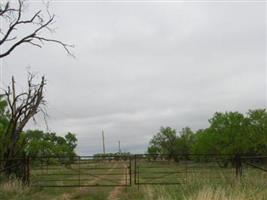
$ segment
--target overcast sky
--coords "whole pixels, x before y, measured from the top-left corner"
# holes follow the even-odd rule
[[[78,152],[82,154],[92,154],[101,151],[101,129],[105,131],[107,151],[117,151],[117,140],[121,141],[122,150],[134,152],[144,152],[150,139],[158,130],[162,126],[170,126],[178,130],[187,125],[194,130],[207,127],[209,118],[217,111],[239,111],[244,113],[249,109],[266,108],[266,13],[264,2],[219,2],[215,3],[199,2],[186,3],[180,2],[122,2],[97,3],[85,0],[83,1],[55,1],[50,4],[51,11],[57,15],[56,22],[57,31],[51,36],[75,45],[73,52],[77,58],[71,58],[58,46],[49,44],[41,49],[27,45],[19,48],[3,61],[3,79],[4,85],[10,83],[11,75],[15,76],[21,90],[26,80],[27,69],[46,76],[48,83],[45,93],[48,104],[49,124],[50,131],[55,131],[62,135],[70,131],[76,133],[78,138]],[[37,126],[32,124],[31,128],[45,129],[44,123],[40,121]],[[30,4],[29,10],[38,8],[40,4],[35,2]]]

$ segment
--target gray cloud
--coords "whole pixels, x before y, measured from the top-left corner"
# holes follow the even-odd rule
[[[247,5],[240,3],[230,4],[178,4],[174,6],[160,5],[138,5],[130,6],[124,5],[93,5],[85,2],[73,3],[53,2],[50,8],[58,15],[57,24],[59,28],[54,36],[76,45],[74,50],[76,60],[66,56],[61,49],[52,45],[48,45],[42,49],[38,49],[27,46],[19,49],[9,57],[4,60],[4,83],[8,84],[11,74],[15,75],[22,88],[26,78],[26,68],[31,65],[31,70],[47,75],[48,83],[46,93],[48,102],[49,120],[50,128],[63,134],[70,130],[76,133],[79,139],[78,151],[85,155],[101,151],[101,130],[105,129],[108,151],[117,151],[117,141],[121,140],[123,150],[138,152],[143,152],[151,136],[158,131],[160,126],[172,126],[178,130],[185,126],[191,126],[194,130],[208,126],[207,121],[215,111],[237,110],[243,113],[252,108],[266,107],[266,46],[265,7],[262,3]],[[36,7],[39,5],[35,3],[30,6]],[[45,127],[40,123],[39,128]]]

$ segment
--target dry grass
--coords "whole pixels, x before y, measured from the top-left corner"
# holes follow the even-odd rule
[[[214,189],[209,187],[205,187],[197,192],[197,193],[192,196],[188,198],[183,198],[186,200],[248,200],[245,196],[245,195],[241,193],[237,194],[235,194],[227,195],[226,191],[225,190],[221,188],[217,189]]]
[[[146,186],[144,189],[145,194],[147,195],[148,199],[154,199],[154,192],[152,188],[150,187],[152,186]]]
[[[170,194],[165,190],[165,187],[159,187],[158,190],[159,194],[157,200],[171,200],[172,198]]]
[[[10,179],[12,180],[9,180],[5,182],[0,185],[0,190],[3,192],[9,193],[22,194],[29,192],[29,187],[25,186],[20,180],[14,179]]]
[[[70,194],[66,193],[63,194],[63,195],[56,199],[61,200],[71,200],[72,198],[72,196]]]
[[[252,169],[247,169],[240,180],[236,179],[233,172],[231,172],[227,169],[222,169],[220,170],[212,171],[202,170],[204,171],[197,170],[194,172],[189,174],[185,177],[181,176],[180,180],[182,184],[166,186],[162,185],[144,185],[139,187],[134,186],[127,188],[127,191],[120,187],[110,188],[84,188],[68,190],[65,188],[60,189],[54,188],[45,188],[39,189],[26,187],[17,180],[4,181],[0,186],[0,199],[7,200],[13,199],[30,200],[34,200],[40,197],[43,200],[64,200],[79,199],[102,200],[110,197],[110,199],[131,200],[267,200],[267,174],[258,170]],[[101,178],[105,177],[105,175],[90,180],[89,183],[101,182]],[[147,175],[154,175],[153,171],[147,171]],[[173,181],[172,177],[167,177],[166,181]],[[123,176],[120,181],[124,181]],[[168,165],[165,169],[169,169]]]

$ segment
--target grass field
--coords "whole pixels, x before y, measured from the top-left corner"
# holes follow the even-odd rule
[[[132,169],[132,187],[119,186],[131,183],[128,166],[130,161],[102,161],[96,162],[84,161],[66,167],[53,164],[46,166],[37,166],[32,168],[31,173],[31,187],[26,187],[16,180],[2,182],[0,186],[0,199],[3,200],[27,200],[33,200],[37,199],[42,200],[66,200],[70,199],[93,200],[113,200],[117,199],[124,200],[202,200],[267,200],[267,173],[254,168],[244,168],[242,177],[239,181],[235,176],[234,168],[221,168],[215,163],[208,163],[204,164],[192,163],[158,162],[149,162],[145,160],[137,162],[137,166],[136,182],[141,184],[139,186],[134,184],[135,180],[134,169],[134,162],[131,163]],[[97,187],[32,187],[40,185],[56,185],[60,186],[79,185],[94,185]],[[146,183],[178,183],[174,185],[151,185]],[[109,185],[109,187],[99,187],[102,185]]]

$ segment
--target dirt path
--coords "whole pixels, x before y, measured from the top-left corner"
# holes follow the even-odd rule
[[[52,200],[68,200],[77,199],[77,197],[86,195],[87,191],[88,193],[89,188],[85,187],[80,187],[82,188],[76,188],[76,190],[71,193],[64,193],[60,196]],[[107,176],[108,175],[101,175],[103,176],[98,176],[96,177],[92,180],[87,182],[89,185],[92,184],[96,183],[98,181]],[[114,164],[110,169],[106,171],[107,173],[107,174],[112,171],[117,167],[117,164]]]
[[[118,186],[116,187],[110,192],[108,197],[107,200],[118,200],[119,198],[119,196],[122,192],[124,188],[124,186]],[[125,184],[125,179],[127,178],[128,174],[128,170],[126,170],[126,172],[119,183],[121,185]],[[125,166],[124,165],[125,169],[127,169],[127,167]]]

